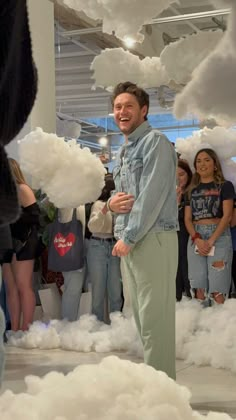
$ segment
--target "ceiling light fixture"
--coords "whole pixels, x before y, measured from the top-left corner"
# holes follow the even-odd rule
[[[136,41],[134,39],[130,37],[125,37],[124,39],[124,43],[126,47],[131,48],[134,46]]]
[[[104,137],[99,138],[98,142],[102,147],[106,147],[108,144],[108,138],[104,136]]]

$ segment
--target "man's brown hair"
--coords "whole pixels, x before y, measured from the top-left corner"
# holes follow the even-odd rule
[[[147,116],[149,108],[149,96],[147,92],[135,84],[131,82],[127,81],[127,82],[117,84],[114,89],[111,99],[112,107],[114,107],[114,102],[117,96],[118,96],[123,93],[127,93],[131,94],[135,96],[139,104],[140,108],[141,108],[146,105],[147,107],[147,112],[145,116],[145,120],[147,120]]]

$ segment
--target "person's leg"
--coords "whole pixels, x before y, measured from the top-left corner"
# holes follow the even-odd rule
[[[232,242],[230,233],[227,229],[218,239],[215,243],[215,247],[214,256],[209,256],[208,259],[209,285],[209,292],[212,296],[215,302],[219,304],[223,304],[225,300],[225,296],[229,293],[231,281],[231,270],[233,250],[232,249]]]
[[[183,235],[181,231],[179,231],[177,232],[178,236],[178,263],[176,279],[176,299],[177,301],[181,301],[184,288],[183,280],[182,265],[182,249]]]
[[[13,273],[16,283],[19,294],[22,314],[23,316],[23,321],[21,329],[24,331],[28,329],[29,325],[33,323],[34,311],[35,311],[36,301],[35,294],[33,288],[33,276],[34,260],[17,261],[14,254],[12,261],[12,269]]]
[[[232,268],[232,278],[234,286],[234,290],[233,297],[235,297],[236,287],[236,250],[233,250]]]
[[[92,290],[92,314],[96,315],[99,321],[104,321],[104,302],[107,284],[107,275],[108,271],[107,260],[107,251],[106,244],[102,241],[96,240],[91,238],[89,243],[88,256],[88,270],[89,278],[91,282]]]
[[[181,262],[182,268],[182,272],[184,288],[186,295],[188,298],[192,298],[191,292],[190,281],[189,283],[188,272],[188,266],[187,253],[184,255],[182,255]]]
[[[195,250],[195,246],[192,242],[190,237],[189,239],[188,244],[187,254],[188,266],[188,276],[190,283],[191,287],[195,292],[195,298],[205,302],[206,296],[206,292],[208,292],[208,276],[207,257],[198,255]]]
[[[182,299],[183,288],[182,275],[182,267],[180,255],[179,255],[177,271],[176,280],[176,299],[177,301],[181,301]]]
[[[131,253],[126,256],[127,257],[122,257],[121,260],[121,270],[123,282],[126,283],[127,291],[128,289],[128,294],[131,304],[133,314],[136,325],[140,337],[142,340],[141,333],[141,326],[139,313],[139,309],[137,291],[137,286],[133,270],[133,264],[132,260]]]
[[[120,267],[120,259],[121,258],[112,256],[112,248],[114,244],[110,243],[109,242],[108,255],[108,273],[107,286],[109,302],[109,312],[111,313],[112,312],[121,311],[122,305],[123,305],[122,292],[121,272]]]
[[[3,264],[2,269],[2,274],[3,280],[5,284],[6,294],[7,306],[9,311],[12,331],[16,331],[20,329],[20,312],[21,314],[20,299],[19,294],[15,278],[14,277],[11,265],[11,264],[6,263],[8,264]]]
[[[133,266],[133,271],[137,288],[137,295],[142,339],[144,351],[144,360],[148,365],[152,366],[156,369],[166,372],[171,378],[175,379],[175,310],[176,290],[175,286],[178,258],[178,245],[176,232],[170,232],[150,233],[134,247],[131,255]]]
[[[89,281],[88,268],[88,264],[87,259],[89,243],[89,239],[85,238],[84,243],[84,277],[83,288],[83,292],[88,292],[89,288]]]
[[[84,272],[82,268],[80,270],[65,272],[62,273],[64,278],[64,288],[62,296],[62,319],[66,319],[69,321],[75,321],[78,319],[79,307],[82,290],[84,279]]]
[[[0,385],[1,387],[3,371],[4,367],[5,356],[4,347],[4,339],[5,323],[5,319],[4,314],[1,307],[0,308]],[[0,267],[0,288],[1,290],[2,278],[2,274],[1,265]]]

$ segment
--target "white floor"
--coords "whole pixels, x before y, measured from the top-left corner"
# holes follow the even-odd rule
[[[108,356],[108,354],[94,353],[81,353],[58,350],[25,350],[12,347],[6,347],[6,365],[3,386],[0,392],[10,389],[14,392],[17,393],[25,390],[24,377],[28,375],[33,375],[42,376],[51,371],[56,370],[60,372],[67,373],[79,364],[88,364],[97,363],[104,357]],[[236,419],[236,375],[228,371],[216,369],[209,367],[197,367],[193,365],[188,365],[181,361],[177,361],[177,382],[182,385],[186,385],[192,393],[192,407],[203,414],[212,411],[225,412]],[[139,363],[141,359],[136,359],[124,353],[116,353],[116,355],[124,359],[128,359]]]

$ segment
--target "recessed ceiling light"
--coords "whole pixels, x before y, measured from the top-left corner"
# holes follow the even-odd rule
[[[104,137],[99,138],[98,143],[99,141],[99,143],[102,147],[106,147],[108,143],[108,138],[104,136]]]
[[[124,40],[125,45],[129,48],[132,48],[134,45],[136,41],[132,38],[130,37],[125,37]]]

